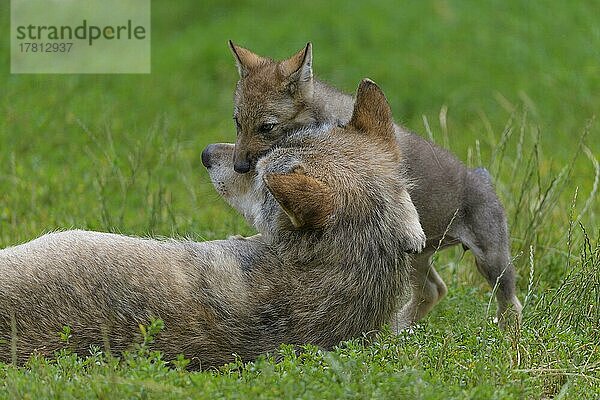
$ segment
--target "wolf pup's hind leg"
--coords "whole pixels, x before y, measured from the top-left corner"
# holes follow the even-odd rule
[[[494,290],[498,305],[497,318],[500,328],[505,329],[510,325],[519,327],[521,316],[522,306],[516,295],[515,282],[515,269],[512,263],[508,249],[508,239],[505,243],[501,243],[497,248],[488,248],[472,245],[470,248],[474,255],[479,272],[483,275]]]
[[[489,174],[485,169],[479,168],[471,171],[466,187],[469,192],[467,204],[464,210],[464,225],[457,236],[464,246],[468,247],[474,255],[479,272],[483,275],[494,290],[498,304],[497,320],[501,328],[506,328],[508,324],[520,324],[522,306],[516,295],[515,278],[515,269],[510,256],[510,243],[506,218],[504,210],[493,189]]]

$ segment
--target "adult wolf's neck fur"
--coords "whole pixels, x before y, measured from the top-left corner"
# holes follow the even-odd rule
[[[308,340],[324,347],[330,347],[352,336],[352,332],[368,332],[378,329],[389,320],[394,310],[406,277],[406,254],[397,250],[403,248],[396,241],[391,230],[386,229],[385,221],[377,221],[371,216],[353,221],[340,221],[335,228],[326,232],[306,234],[291,232],[286,232],[273,244],[285,265],[289,265],[290,272],[289,277],[293,315],[298,317],[289,326],[287,341],[295,342]]]

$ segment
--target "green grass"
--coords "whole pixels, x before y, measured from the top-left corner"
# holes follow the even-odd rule
[[[216,371],[193,373],[169,366],[143,346],[118,360],[98,353],[78,357],[64,352],[55,360],[33,359],[26,368],[0,365],[0,398],[282,398],[600,398],[600,282],[598,170],[600,124],[593,119],[600,109],[600,28],[596,21],[600,6],[595,2],[458,1],[382,2],[267,2],[252,5],[233,1],[153,1],[152,75],[9,75],[8,2],[0,2],[0,94],[0,248],[25,241],[53,229],[75,227],[142,235],[187,236],[199,240],[219,239],[232,234],[252,234],[252,229],[216,195],[199,160],[206,143],[233,141],[232,92],[237,75],[226,41],[230,38],[262,54],[278,58],[289,56],[310,40],[314,46],[314,68],[318,76],[347,91],[353,91],[362,77],[372,77],[386,92],[398,121],[452,150],[470,166],[488,166],[508,212],[521,301],[525,300],[523,331],[503,334],[490,322],[495,312],[490,289],[476,271],[471,254],[455,249],[436,254],[436,265],[450,288],[448,297],[411,333],[400,336],[383,333],[373,344],[355,340],[328,354],[309,347],[299,355],[285,346],[277,356],[245,365],[233,364]]]

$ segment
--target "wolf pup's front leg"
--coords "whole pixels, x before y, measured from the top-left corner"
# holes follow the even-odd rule
[[[408,192],[403,192],[398,204],[400,208],[405,214],[405,225],[398,228],[401,240],[404,245],[403,247],[405,252],[414,254],[419,253],[425,248],[426,242],[426,237],[420,222],[418,213],[412,201]]]

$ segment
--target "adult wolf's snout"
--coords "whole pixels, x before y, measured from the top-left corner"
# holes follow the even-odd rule
[[[232,165],[233,145],[225,143],[217,143],[208,145],[203,151],[201,155],[202,164],[209,170],[214,169],[220,168],[231,169]]]
[[[212,155],[214,151],[216,146],[213,144],[209,144],[203,151],[201,157],[203,166],[204,165],[209,170],[212,166]]]

